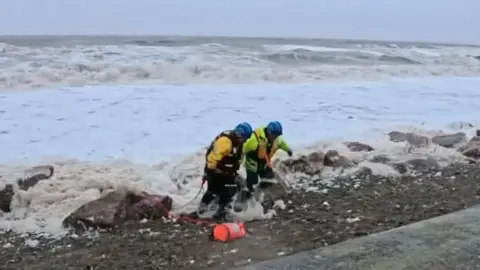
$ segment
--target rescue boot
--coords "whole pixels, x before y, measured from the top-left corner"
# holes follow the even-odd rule
[[[248,189],[242,189],[237,195],[236,202],[235,200],[234,207],[234,211],[236,212],[240,212],[246,210],[248,207],[247,202],[252,196],[252,192]]]
[[[203,195],[203,196],[197,210],[197,213],[201,215],[202,214],[209,211],[210,205],[218,198],[212,192],[208,191]]]
[[[227,212],[225,208],[226,207],[220,207],[217,211],[212,217],[212,219],[220,222],[225,221],[227,221]]]

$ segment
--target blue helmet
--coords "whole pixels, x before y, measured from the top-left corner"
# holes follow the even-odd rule
[[[283,133],[283,129],[281,123],[277,121],[271,121],[267,126],[267,128],[268,132],[274,136],[281,136]]]
[[[244,139],[246,140],[246,139],[250,138],[250,137],[253,132],[251,125],[245,122],[242,122],[235,127],[234,131],[238,134]]]

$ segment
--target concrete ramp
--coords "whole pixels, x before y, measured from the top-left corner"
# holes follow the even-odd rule
[[[480,204],[468,209],[394,229],[340,243],[336,245],[300,253],[239,268],[245,270],[265,270],[270,269],[278,270],[329,269],[333,270],[342,269],[387,269],[391,270],[408,269],[430,269],[434,270],[453,269],[480,269]]]

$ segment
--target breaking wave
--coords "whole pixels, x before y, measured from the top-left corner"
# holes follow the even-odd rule
[[[0,89],[49,87],[50,86],[74,86],[94,84],[141,82],[150,83],[186,84],[193,83],[221,83],[302,82],[326,80],[371,80],[395,77],[446,76],[474,76],[480,74],[480,48],[464,46],[422,46],[386,44],[355,44],[346,42],[339,44],[309,46],[305,45],[238,43],[202,43],[190,41],[181,42],[170,40],[152,41],[138,41],[112,45],[77,44],[24,46],[0,43]]]

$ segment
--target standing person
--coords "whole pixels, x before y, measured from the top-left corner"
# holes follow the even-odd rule
[[[197,213],[202,214],[215,197],[219,196],[219,207],[213,218],[218,219],[225,218],[226,212],[225,207],[231,202],[232,198],[238,190],[236,180],[237,172],[243,160],[243,144],[247,139],[251,137],[253,131],[250,124],[244,122],[237,125],[234,130],[225,131],[218,135],[207,150],[206,157],[206,165],[204,171],[203,182],[208,182],[208,187],[206,192],[202,197]]]
[[[243,197],[243,200],[250,198],[252,194],[254,185],[258,184],[259,178],[273,179],[274,177],[272,166],[270,162],[271,158],[275,155],[277,150],[280,149],[288,153],[289,156],[292,156],[292,151],[290,147],[287,143],[281,136],[283,133],[283,128],[280,122],[276,121],[272,121],[265,127],[263,126],[256,129],[248,140],[244,144],[243,151],[245,155],[246,180],[248,191]]]

